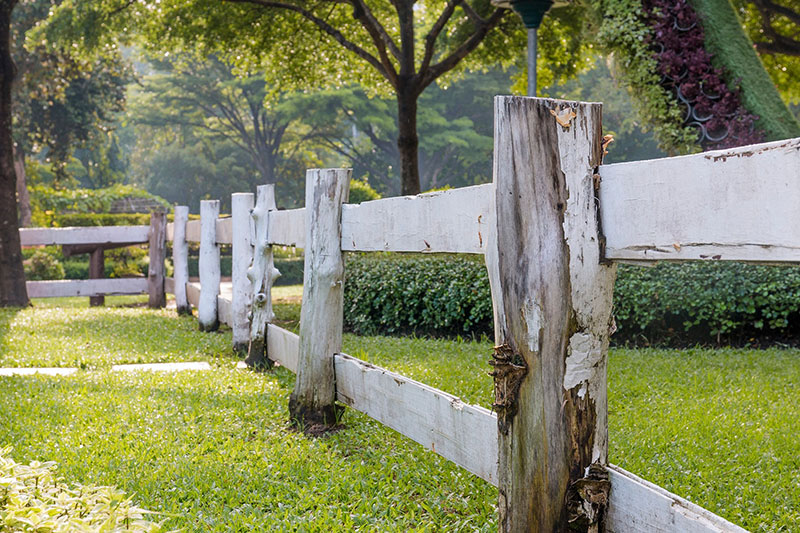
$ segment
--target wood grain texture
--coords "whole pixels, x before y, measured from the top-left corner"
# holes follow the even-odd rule
[[[296,383],[289,402],[290,414],[294,423],[305,425],[332,425],[336,423],[335,384],[333,357],[342,348],[344,263],[341,248],[341,228],[342,206],[348,197],[351,169],[315,169],[307,171],[305,200],[306,210],[306,228],[303,293],[300,327],[300,348]]]
[[[251,211],[254,206],[254,195],[250,193],[233,193],[231,197],[232,261],[232,270],[231,274],[232,290],[231,308],[232,318],[232,332],[233,350],[237,353],[246,353],[248,348],[250,333],[250,321],[248,317],[252,298],[252,285],[246,274],[253,260],[253,247],[251,241]]]
[[[216,223],[219,213],[219,200],[201,200],[201,236],[199,256],[199,273],[201,293],[198,308],[198,319],[200,331],[215,331],[219,328],[217,297],[219,293],[220,279],[220,251],[216,241]]]
[[[744,529],[690,502],[636,476],[614,465],[610,465],[608,470],[612,488],[610,495],[605,532],[610,533],[747,533]]]
[[[268,240],[269,244],[273,244],[289,246],[295,246],[299,248],[305,248],[306,230],[306,217],[305,208],[285,210],[274,210],[270,212],[269,228],[270,228]]]
[[[707,260],[730,260],[775,263],[800,263],[800,138],[673,158],[601,166],[600,204],[603,231],[606,239],[606,257],[616,260],[660,261]]]
[[[162,308],[166,306],[166,294],[164,284],[165,277],[166,241],[166,212],[153,211],[151,215],[149,238],[149,245],[148,292],[148,306],[151,308]]]
[[[178,314],[191,314],[191,305],[187,297],[186,286],[189,280],[188,259],[188,243],[186,237],[186,230],[188,221],[189,209],[187,206],[175,206],[174,211],[173,236],[173,261],[174,293],[176,304]]]
[[[26,285],[29,297],[34,298],[60,297],[110,295],[139,294],[147,294],[148,282],[146,278],[125,278],[82,280],[27,281]]]
[[[456,253],[484,253],[493,186],[487,184],[411,196],[388,198],[343,206],[342,223],[342,250],[347,251],[443,252]]]
[[[123,243],[132,244],[147,243],[149,236],[149,226],[119,226],[85,227],[43,228],[23,228],[19,230],[22,246],[55,245]]]
[[[257,187],[257,203],[251,214],[253,237],[253,246],[252,263],[246,274],[250,287],[252,317],[250,321],[248,333],[248,355],[245,361],[249,367],[271,367],[266,338],[268,334],[267,325],[274,320],[272,304],[271,287],[280,274],[274,266],[272,247],[268,241],[272,219],[270,215],[276,209],[274,185],[270,184]]]
[[[497,446],[496,417],[487,409],[463,403],[459,398],[408,378],[344,354],[336,354],[335,359],[335,369],[338,401],[360,411],[489,482],[497,485]]]
[[[493,361],[499,438],[499,519],[501,531],[563,531],[585,520],[589,529],[601,519],[602,510],[592,505],[574,507],[566,504],[592,463],[605,463],[607,441],[605,381],[608,335],[614,275],[613,268],[601,266],[593,186],[594,168],[600,163],[601,105],[533,98],[501,97],[495,98],[495,155],[494,164],[496,239],[487,259],[495,309],[496,348]]]

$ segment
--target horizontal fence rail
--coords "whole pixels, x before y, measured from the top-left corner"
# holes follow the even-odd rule
[[[25,282],[29,297],[34,298],[69,297],[90,297],[102,295],[126,295],[148,293],[148,278],[140,278],[95,279],[83,280],[65,280],[31,281]]]
[[[606,241],[606,258],[614,260],[648,261],[721,260],[776,263],[800,263],[800,138],[686,156],[600,166],[601,181],[599,199],[602,226]]]
[[[107,226],[105,227],[74,227],[52,228],[23,228],[19,230],[22,246],[57,245],[96,244],[139,244],[148,242],[150,226]]]
[[[419,195],[383,199],[364,202],[359,205],[344,205],[342,213],[342,250],[348,251],[436,252],[485,254],[490,213],[494,197],[492,184],[481,185]]]

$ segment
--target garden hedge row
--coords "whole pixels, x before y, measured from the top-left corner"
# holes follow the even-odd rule
[[[793,267],[774,267],[715,262],[663,264],[650,268],[620,265],[615,289],[614,314],[618,330],[614,337],[617,342],[645,339],[657,342],[674,336],[707,342],[720,335],[750,334],[785,334],[797,329],[800,322],[800,269]],[[352,255],[347,257],[345,292],[345,328],[360,334],[384,334],[414,333],[439,335],[492,334],[492,310],[489,286],[483,259],[466,256],[402,256],[390,254]]]

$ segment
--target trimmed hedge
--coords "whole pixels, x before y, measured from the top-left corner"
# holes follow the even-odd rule
[[[771,267],[731,263],[704,262],[681,264],[663,264],[650,268],[620,265],[615,289],[614,312],[618,330],[613,339],[617,342],[635,340],[643,335],[651,342],[669,341],[676,337],[708,342],[715,336],[742,334],[785,334],[797,329],[800,322],[800,269],[793,267]],[[492,309],[488,279],[482,258],[463,256],[401,256],[394,254],[354,254],[347,257],[345,292],[345,328],[359,334],[384,334],[415,333],[439,335],[470,334],[492,334]]]
[[[389,254],[361,255],[347,254],[344,306],[345,328],[357,333],[367,335],[382,333],[391,334],[405,333],[444,334],[475,334],[490,333],[492,326],[492,307],[487,275],[481,258],[465,256],[405,256]]]

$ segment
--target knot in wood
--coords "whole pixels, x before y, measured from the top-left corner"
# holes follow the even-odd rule
[[[586,476],[573,482],[570,486],[567,493],[567,510],[570,529],[582,532],[594,532],[599,531],[607,509],[609,493],[611,486],[606,469],[597,462],[589,466]]]
[[[498,427],[502,433],[506,434],[513,418],[517,411],[517,402],[519,390],[523,379],[527,373],[528,367],[523,357],[517,353],[506,343],[495,347],[489,364],[494,368],[489,374],[493,377],[494,383],[495,400],[492,406],[498,417]]]

